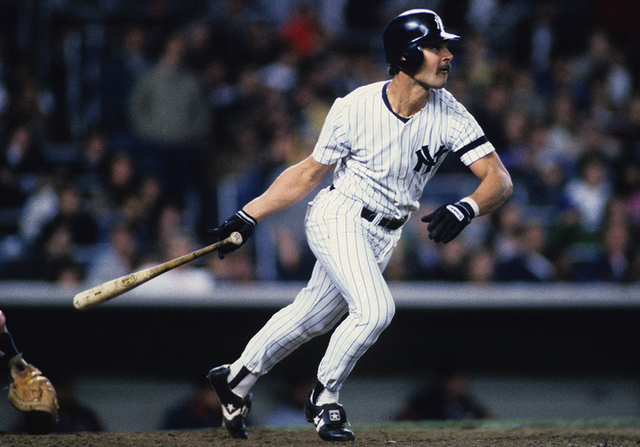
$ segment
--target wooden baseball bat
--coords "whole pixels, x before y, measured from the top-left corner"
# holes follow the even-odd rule
[[[242,242],[242,235],[237,232],[233,232],[228,238],[202,248],[185,255],[155,266],[111,280],[75,295],[73,302],[75,308],[79,310],[85,310],[114,298],[170,270],[218,249],[224,244],[231,243],[239,246]]]

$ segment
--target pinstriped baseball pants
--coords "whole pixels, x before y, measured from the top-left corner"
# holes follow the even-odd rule
[[[264,375],[277,363],[307,341],[332,329],[340,322],[333,333],[318,369],[318,380],[329,390],[338,391],[359,359],[378,338],[381,333],[390,323],[395,312],[395,304],[382,274],[400,237],[401,230],[388,231],[361,218],[362,204],[346,197],[336,190],[324,189],[309,205],[306,218],[307,240],[317,259],[312,275],[306,287],[299,292],[293,303],[278,311],[248,343],[241,357],[242,362],[253,374]]]

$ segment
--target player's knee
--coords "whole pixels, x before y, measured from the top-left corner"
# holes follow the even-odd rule
[[[313,338],[321,333],[322,327],[318,325],[310,325],[308,326],[302,327],[299,334],[297,336],[306,340]]]
[[[372,311],[362,315],[360,323],[367,326],[369,328],[369,332],[378,334],[380,333],[389,326],[395,314],[395,305],[391,304],[378,309],[376,311]]]
[[[390,306],[387,310],[386,314],[382,320],[380,324],[380,331],[381,331],[387,328],[391,323],[394,317],[395,313],[395,306]]]

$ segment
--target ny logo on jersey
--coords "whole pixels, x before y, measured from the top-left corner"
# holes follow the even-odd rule
[[[415,167],[412,169],[416,172],[420,172],[423,165],[427,167],[425,173],[429,173],[433,169],[440,159],[447,151],[444,145],[440,147],[438,151],[431,158],[428,145],[425,145],[418,151],[416,153],[418,160]]]

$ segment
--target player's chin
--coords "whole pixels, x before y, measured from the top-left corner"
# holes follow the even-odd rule
[[[434,84],[432,87],[432,88],[437,89],[441,89],[447,86],[448,77],[444,77],[440,82],[434,82]]]
[[[435,77],[434,81],[433,82],[433,88],[437,88],[436,89],[445,87],[447,83],[449,76],[449,71],[444,70],[440,70]]]

